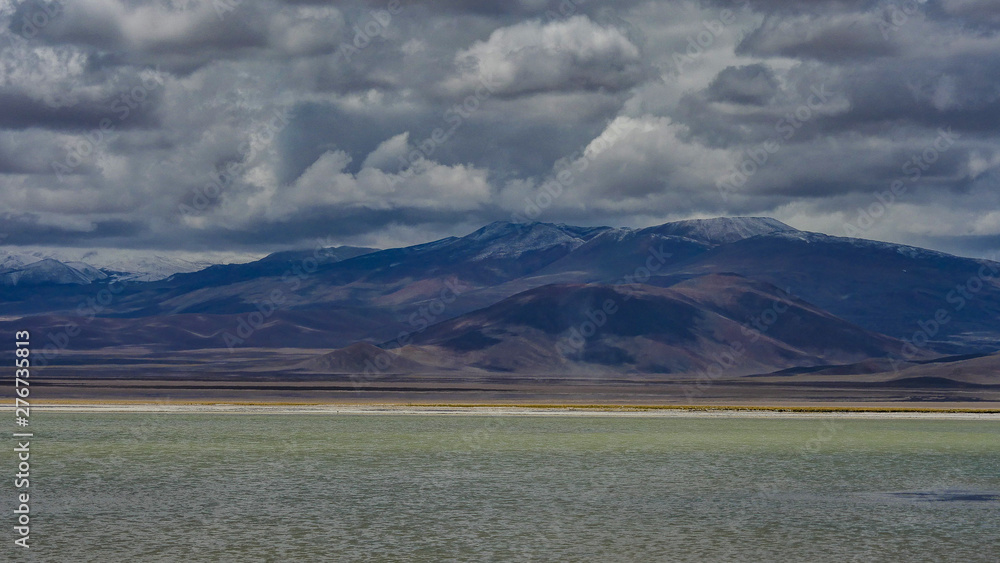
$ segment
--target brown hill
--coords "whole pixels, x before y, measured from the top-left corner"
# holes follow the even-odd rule
[[[766,372],[789,367],[855,362],[874,357],[888,357],[899,353],[902,343],[886,336],[870,332],[827,313],[768,284],[744,279],[734,275],[713,275],[690,280],[670,289],[643,285],[550,285],[523,292],[489,307],[432,326],[413,336],[412,345],[402,350],[404,355],[422,352],[428,360],[423,363],[443,369],[462,367],[488,371],[523,373],[687,373],[707,371],[737,375]]]

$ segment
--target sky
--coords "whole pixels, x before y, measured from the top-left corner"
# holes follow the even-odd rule
[[[642,227],[679,219],[742,215],[772,216],[800,229],[916,245],[974,257],[1000,258],[1000,2],[993,0],[667,2],[539,0],[317,2],[309,0],[49,0],[0,3],[0,245],[200,252],[263,252],[318,243],[391,247],[467,233],[494,220]]]

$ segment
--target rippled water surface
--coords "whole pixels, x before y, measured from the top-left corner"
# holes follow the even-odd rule
[[[451,416],[160,414],[48,414],[32,417],[37,439],[32,443],[32,522],[30,554],[14,548],[9,530],[4,553],[29,561],[997,561],[1000,542],[1000,425],[991,421]],[[4,506],[14,506],[13,480],[6,480]],[[13,470],[15,461],[8,447],[2,465]]]

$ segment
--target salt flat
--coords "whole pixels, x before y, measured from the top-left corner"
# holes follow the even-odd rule
[[[963,420],[1000,420],[1000,412],[989,412],[934,410],[875,410],[870,407],[844,407],[869,410],[804,410],[791,407],[742,407],[735,406],[701,407],[589,406],[475,406],[368,404],[280,405],[252,404],[164,404],[135,402],[98,404],[76,403],[47,404],[34,406],[40,412],[97,413],[272,414],[363,415],[395,415],[526,416],[684,417],[711,418],[839,418],[862,419],[940,419]]]

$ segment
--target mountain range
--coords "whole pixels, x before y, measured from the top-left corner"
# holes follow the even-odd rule
[[[589,375],[642,374],[659,379],[717,372],[735,376],[750,376],[798,369],[811,370],[872,362],[916,364],[950,356],[994,354],[1000,346],[1000,263],[960,257],[908,246],[801,231],[768,217],[738,217],[673,222],[646,228],[580,227],[560,224],[495,222],[467,235],[394,249],[339,247],[283,252],[242,264],[217,265],[144,282],[83,264],[44,259],[26,263],[10,256],[0,263],[0,325],[9,330],[29,324],[64,351],[53,365],[78,352],[92,356],[123,347],[148,353],[215,350],[220,358],[233,358],[263,349],[309,349],[306,359],[272,368],[275,372],[306,374],[392,373],[565,374]]]
[[[227,252],[203,254],[196,257],[186,253],[171,252],[161,253],[151,253],[144,251],[107,249],[89,250],[30,248],[0,249],[0,286],[62,284],[86,285],[98,280],[157,281],[178,273],[195,272],[217,264],[213,259],[233,263],[243,263],[259,259],[261,255]]]

